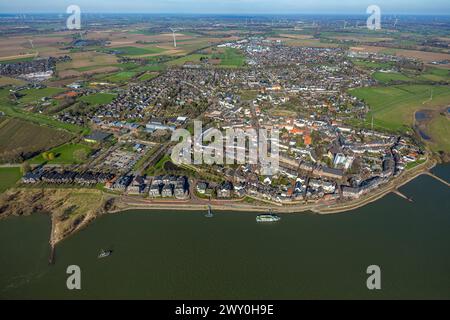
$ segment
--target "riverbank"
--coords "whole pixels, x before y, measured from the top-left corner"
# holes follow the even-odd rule
[[[333,204],[321,203],[292,204],[290,205],[252,204],[241,201],[201,201],[197,199],[182,201],[151,201],[138,197],[112,195],[99,190],[85,189],[35,189],[27,188],[10,190],[0,198],[0,219],[12,215],[29,215],[35,212],[46,212],[51,216],[52,226],[49,242],[51,248],[50,263],[54,262],[55,249],[58,244],[65,239],[90,225],[94,220],[103,215],[135,210],[170,211],[174,210],[191,212],[196,211],[206,211],[209,205],[215,211],[227,211],[261,213],[272,211],[278,214],[296,214],[310,212],[325,215],[347,212],[363,207],[378,200],[424,174],[430,174],[429,171],[436,166],[437,162],[433,159],[428,158],[427,161],[406,172],[369,194],[355,200],[338,202]]]
[[[115,212],[134,210],[171,210],[198,211],[205,210],[209,204],[213,210],[220,211],[259,212],[267,212],[271,210],[276,213],[283,214],[291,214],[309,212],[313,212],[319,214],[334,214],[346,212],[360,208],[378,200],[408,183],[421,175],[426,174],[438,164],[434,159],[427,159],[427,161],[406,172],[374,191],[355,200],[342,201],[335,204],[329,204],[319,203],[295,205],[272,205],[252,205],[236,202],[232,202],[221,204],[206,201],[201,204],[196,204],[187,202],[179,203],[174,202],[168,203],[148,203],[138,200],[134,201],[129,198],[122,200],[123,207]]]

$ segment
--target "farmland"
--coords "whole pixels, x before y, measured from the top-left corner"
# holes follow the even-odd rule
[[[386,84],[391,82],[395,82],[399,81],[404,82],[412,82],[415,80],[403,74],[395,72],[377,72],[373,74],[374,79],[375,79],[380,82]]]
[[[426,108],[438,108],[450,103],[450,87],[446,86],[414,85],[400,85],[398,86],[362,88],[350,91],[355,96],[369,104],[371,110],[368,115],[368,122],[373,115],[375,125],[380,128],[397,131],[413,125],[415,111]],[[433,95],[433,99],[431,101],[431,95]]]
[[[36,154],[69,141],[73,136],[68,132],[37,125],[23,120],[2,117],[0,124],[0,160],[4,162],[14,162],[21,159],[26,159]]]
[[[165,50],[160,48],[154,47],[137,47],[130,46],[126,47],[121,47],[115,48],[113,49],[119,51],[121,55],[128,56],[139,56],[152,54],[156,54],[164,52]]]

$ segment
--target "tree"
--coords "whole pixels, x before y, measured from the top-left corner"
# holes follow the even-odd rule
[[[42,155],[43,159],[45,160],[49,160],[49,153],[48,152],[44,152]]]
[[[31,171],[31,167],[29,163],[27,162],[23,162],[21,166],[21,171],[23,175],[24,175]]]
[[[49,152],[51,153],[48,153],[48,160],[51,161],[55,159],[55,154],[53,152]]]
[[[74,159],[79,162],[83,162],[87,160],[87,154],[86,150],[82,149],[78,149],[74,151],[73,154]]]

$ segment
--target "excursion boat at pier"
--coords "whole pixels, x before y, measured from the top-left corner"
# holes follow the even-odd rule
[[[257,222],[265,223],[268,222],[277,222],[281,220],[281,219],[278,215],[271,213],[269,214],[262,214],[257,216],[256,219]]]

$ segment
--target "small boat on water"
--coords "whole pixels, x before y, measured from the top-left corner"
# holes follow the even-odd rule
[[[269,214],[262,214],[257,216],[256,219],[257,222],[265,223],[266,222],[277,222],[281,220],[281,219],[282,218],[277,215],[272,213],[272,212]]]
[[[103,250],[103,248],[98,256],[98,259],[106,258],[112,255],[113,251],[111,250]]]
[[[208,208],[208,212],[205,216],[205,217],[210,218],[212,218],[214,216],[212,212],[211,206],[209,204]]]

